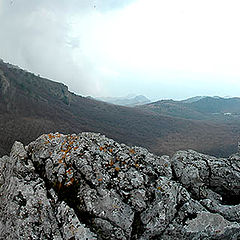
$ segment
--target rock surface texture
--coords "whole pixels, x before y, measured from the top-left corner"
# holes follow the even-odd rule
[[[95,133],[83,133],[76,135],[64,135],[56,133],[43,135],[25,147],[20,142],[15,142],[10,155],[0,158],[0,239],[66,239],[71,240],[116,239],[120,240],[149,239],[181,239],[240,239],[240,156],[236,154],[226,159],[219,159],[191,151],[179,151],[171,159],[167,156],[160,157],[150,153],[145,148],[135,147],[131,148]]]

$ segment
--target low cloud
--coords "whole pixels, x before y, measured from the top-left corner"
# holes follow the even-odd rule
[[[28,0],[0,0],[0,27],[1,31],[0,44],[0,58],[15,64],[19,65],[25,69],[57,81],[63,82],[69,86],[71,90],[81,94],[99,94],[104,91],[95,73],[96,65],[89,61],[87,56],[82,53],[81,39],[73,37],[71,31],[71,22],[75,15],[84,20],[89,15],[93,14],[97,11],[100,13],[114,10],[129,3],[131,1],[115,0],[104,1],[88,0],[83,1],[75,0],[63,0],[60,2],[57,0],[38,0],[34,1]]]
[[[160,98],[183,98],[196,95],[239,95],[238,90],[240,86],[239,77],[240,34],[237,30],[240,17],[238,11],[240,4],[238,0],[226,1],[214,1],[203,0],[199,2],[188,0],[179,1],[175,0],[163,1],[153,0],[35,0],[0,0],[0,58],[40,75],[64,83],[69,86],[70,90],[83,95],[104,96],[123,96],[129,93],[142,94],[155,99]]]

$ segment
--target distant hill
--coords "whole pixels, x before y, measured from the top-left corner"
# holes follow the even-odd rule
[[[95,98],[98,100],[106,102],[117,105],[133,107],[134,106],[136,106],[150,103],[151,101],[146,97],[142,95],[137,95],[139,96],[135,96],[119,97],[105,97]]]
[[[225,113],[240,114],[240,98],[222,98],[210,97],[206,97],[202,99],[191,104],[191,108],[192,108],[198,111],[207,114],[212,113]]]
[[[137,145],[145,147],[157,154],[171,154],[180,149],[191,149],[218,156],[226,156],[236,151],[237,140],[239,135],[240,130],[239,125],[215,124],[217,123],[181,119],[138,108],[132,108],[114,105],[79,96],[69,91],[66,85],[45,79],[3,62],[0,63],[0,155],[9,153],[11,147],[14,141],[18,140],[26,144],[33,140],[41,134],[47,132],[76,133],[84,131],[100,132],[117,141],[125,143],[129,145]]]
[[[240,121],[240,98],[232,98],[210,97],[197,97],[181,101],[167,100],[163,100],[155,102],[145,105],[138,107],[145,110],[151,112],[157,113],[161,115],[177,117],[186,119],[203,120],[208,120],[222,122],[231,120],[237,122],[235,121]]]
[[[197,97],[192,97],[181,101],[181,102],[186,103],[192,103],[200,100],[206,97],[207,96],[195,96]]]
[[[146,111],[159,114],[162,115],[175,117],[188,119],[201,120],[206,119],[205,115],[201,113],[190,107],[188,103],[185,103],[181,101],[167,100],[161,100],[156,102],[141,106],[138,107],[138,109],[146,110]]]

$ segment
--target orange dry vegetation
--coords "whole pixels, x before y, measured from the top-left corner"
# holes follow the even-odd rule
[[[114,162],[111,158],[109,165],[112,166],[113,166]]]
[[[55,138],[55,136],[51,134],[48,134],[48,136],[50,140],[54,138]]]
[[[132,149],[130,149],[129,152],[133,154],[137,153]]]

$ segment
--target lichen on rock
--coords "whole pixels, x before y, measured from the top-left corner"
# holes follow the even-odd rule
[[[227,159],[219,159],[191,151],[179,151],[171,159],[167,156],[157,156],[140,147],[130,147],[96,133],[84,133],[68,135],[48,133],[43,135],[25,147],[21,143],[15,142],[10,155],[0,159],[0,239],[127,239],[238,239],[240,235],[239,199],[240,185],[240,168],[238,155],[234,155]]]

